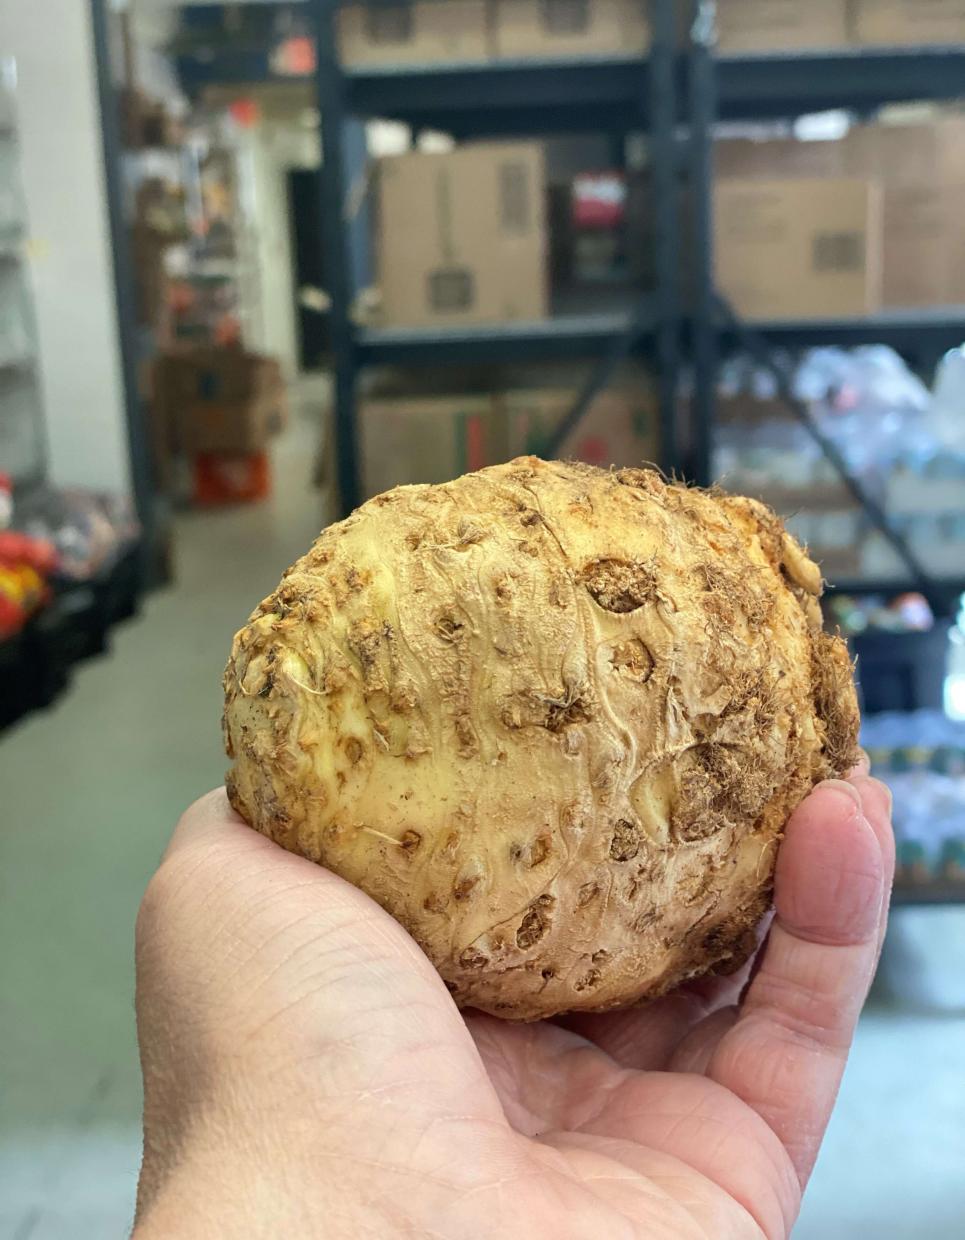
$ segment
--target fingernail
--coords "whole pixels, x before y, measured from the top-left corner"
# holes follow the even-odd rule
[[[853,777],[853,784],[858,792],[863,810],[867,814],[876,814],[890,820],[893,803],[893,797],[890,787],[882,781],[867,775]]]
[[[846,798],[850,802],[853,814],[863,810],[862,800],[856,787],[851,782],[839,779],[830,779],[820,782],[815,790],[825,789]]]

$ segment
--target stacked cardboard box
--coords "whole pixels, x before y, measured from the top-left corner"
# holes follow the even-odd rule
[[[938,112],[928,123],[859,125],[840,141],[802,142],[787,138],[760,142],[743,139],[718,143],[717,253],[719,284],[743,314],[765,317],[866,313],[881,306],[896,308],[965,303],[965,115]],[[833,278],[833,266],[850,266],[852,276],[845,291]],[[864,182],[863,206],[855,181]],[[801,265],[809,245],[811,262]]]
[[[581,367],[542,375],[509,373],[499,376],[500,385],[481,390],[474,382],[465,392],[388,392],[368,395],[359,405],[364,494],[373,495],[400,484],[444,482],[471,470],[526,454],[546,455],[553,433],[571,410],[586,374]],[[631,466],[656,461],[659,455],[656,404],[649,375],[633,368],[597,397],[577,427],[567,438],[557,455],[603,466]]]
[[[255,452],[265,449],[270,438],[283,428],[287,420],[286,392],[279,365],[275,359],[239,349],[201,348],[162,354],[155,363],[155,402],[163,409],[175,443],[187,455],[209,452],[231,454]]]
[[[828,50],[848,46],[897,46],[965,43],[965,3],[961,0],[807,0],[718,0],[717,16],[720,51],[728,53]]]
[[[724,52],[743,52],[828,49],[846,45],[848,41],[848,13],[846,0],[808,0],[807,4],[799,0],[720,0],[717,9],[719,49]]]
[[[965,3],[961,0],[850,0],[850,32],[853,43],[864,45],[889,45],[893,46],[965,43]]]
[[[647,0],[495,0],[494,51],[499,58],[552,57],[581,57],[590,55],[617,54],[630,56],[645,51],[650,40]]]
[[[345,6],[340,10],[338,31],[341,57],[344,63],[354,65],[425,63],[436,61],[475,61],[487,59],[490,50],[489,19],[486,0],[404,0],[389,3],[385,0],[371,0]]]
[[[339,44],[344,64],[373,65],[449,62],[476,62],[492,58],[570,58],[598,55],[634,55],[645,51],[649,43],[648,0],[367,0],[344,7],[339,15]]]
[[[566,58],[639,55],[650,45],[649,0],[354,0],[338,14],[341,59],[349,65],[379,65],[441,62],[477,62],[489,59]],[[896,46],[965,43],[965,4],[960,0],[788,0],[719,0],[717,7],[718,47],[725,54],[814,51],[853,46]],[[690,8],[683,0],[678,6],[680,39],[685,40]]]
[[[846,156],[856,172],[878,180],[884,188],[884,257],[883,305],[893,307],[965,303],[965,114],[939,113],[928,123],[863,126],[852,131],[845,143]]]
[[[391,325],[440,326],[516,320],[539,320],[547,314],[547,256],[545,172],[542,148],[536,143],[490,143],[461,147],[449,153],[411,153],[383,160],[379,168],[378,247],[383,322]]]
[[[287,422],[287,396],[280,368],[275,359],[233,348],[202,348],[161,354],[154,364],[152,388],[156,451],[189,459],[193,472],[193,498],[199,502],[216,502],[217,493],[232,499],[255,499],[267,493],[269,471],[267,451],[270,440]],[[171,476],[167,461],[160,461],[160,473]]]
[[[881,200],[877,185],[862,179],[835,178],[824,180],[769,180],[719,183],[715,196],[715,239],[717,285],[742,316],[753,319],[865,315],[880,305],[882,234]]]

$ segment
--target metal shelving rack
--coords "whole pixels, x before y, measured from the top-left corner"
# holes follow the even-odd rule
[[[15,488],[20,492],[38,484],[46,474],[47,444],[39,376],[36,363],[37,339],[32,297],[24,247],[27,228],[26,209],[20,178],[20,156],[15,97],[15,68],[11,61],[0,60],[0,469],[9,474]]]
[[[598,57],[569,62],[554,59],[404,67],[383,70],[344,68],[339,62],[336,34],[338,0],[308,0],[317,39],[317,83],[324,153],[322,224],[329,264],[330,328],[333,349],[337,470],[341,508],[349,512],[361,499],[355,404],[358,373],[366,365],[532,361],[579,357],[600,359],[600,366],[576,402],[575,415],[591,398],[620,357],[643,348],[657,355],[663,467],[677,470],[675,407],[681,333],[676,278],[678,268],[676,112],[676,27],[673,0],[650,0],[652,44],[648,57]],[[363,177],[364,148],[354,128],[362,118],[375,116],[407,122],[415,128],[440,128],[459,138],[487,138],[601,130],[613,134],[648,128],[656,209],[656,288],[625,311],[590,315],[563,315],[539,322],[434,330],[358,328],[351,319],[352,271],[358,269],[358,239],[346,223],[347,190]]]
[[[839,108],[867,114],[884,105],[906,101],[955,99],[965,94],[965,47],[836,50],[826,52],[740,56],[715,54],[715,2],[696,0],[686,59],[688,162],[694,200],[692,249],[695,273],[694,309],[687,336],[694,369],[695,474],[698,482],[710,483],[719,356],[723,351],[751,343],[760,355],[769,350],[826,345],[888,344],[923,367],[965,339],[965,307],[941,307],[903,311],[884,311],[862,318],[831,318],[741,323],[721,304],[713,283],[713,129],[718,120],[785,120],[810,112]],[[896,882],[892,906],[929,906],[965,903],[965,883],[942,878],[930,882]],[[960,581],[935,581],[919,571],[917,582],[938,606],[947,606],[965,590],[965,572]],[[848,592],[885,593],[903,588],[901,582],[837,581],[837,587]],[[878,511],[876,524],[888,526],[887,515]],[[864,496],[869,514],[876,505]]]
[[[829,345],[889,344],[923,369],[935,363],[945,351],[965,341],[965,307],[948,306],[902,311],[884,310],[868,317],[767,321],[740,324],[721,304],[713,284],[713,128],[719,120],[786,120],[825,109],[844,109],[866,115],[885,105],[907,101],[956,99],[965,95],[965,46],[839,49],[809,53],[716,54],[715,0],[695,0],[685,68],[688,109],[688,158],[693,194],[695,298],[689,338],[694,366],[695,479],[704,485],[712,481],[711,459],[719,356],[749,337],[759,343],[761,350]],[[913,583],[944,608],[965,589],[965,573],[960,581],[934,580],[919,567]],[[908,584],[897,580],[890,583],[856,581],[845,583],[849,591],[899,590]],[[868,501],[864,504],[875,525],[884,530],[888,519]],[[887,536],[897,546],[905,541],[891,530]],[[910,566],[915,557],[909,552],[904,558]]]

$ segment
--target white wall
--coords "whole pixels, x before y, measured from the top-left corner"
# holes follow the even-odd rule
[[[16,59],[18,76],[17,104],[22,153],[22,175],[27,203],[32,275],[40,348],[40,368],[53,479],[61,484],[120,490],[129,489],[129,465],[94,63],[88,4],[82,0],[0,0],[0,50]]]
[[[254,226],[254,257],[258,270],[258,313],[250,316],[257,329],[250,342],[253,347],[278,357],[289,377],[298,372],[298,344],[288,180],[288,169],[319,167],[320,151],[317,131],[298,126],[294,121],[284,124],[266,120],[242,134],[242,148],[248,156],[251,179],[251,209]]]

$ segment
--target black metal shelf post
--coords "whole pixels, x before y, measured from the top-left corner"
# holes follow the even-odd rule
[[[351,316],[353,296],[346,218],[346,129],[345,86],[338,53],[337,28],[337,0],[310,0],[316,34],[316,75],[322,142],[321,207],[321,232],[326,255],[327,291],[330,299],[329,326],[333,357],[335,449],[339,507],[344,514],[353,510],[362,500],[355,401],[357,376],[355,335]]]
[[[679,202],[680,190],[676,129],[679,115],[677,80],[677,24],[674,4],[656,2],[651,4],[652,38],[649,81],[650,160],[652,172],[657,310],[655,349],[659,414],[661,466],[669,474],[675,473],[680,465],[677,416],[681,343]]]
[[[337,51],[337,13],[341,0],[309,0],[318,47],[316,75],[323,148],[321,227],[326,248],[334,372],[334,409],[340,510],[345,514],[362,498],[356,407],[359,370],[366,365],[513,361],[580,357],[601,359],[565,423],[572,428],[623,357],[647,344],[657,357],[663,468],[678,469],[675,419],[680,345],[678,201],[679,187],[674,128],[679,114],[676,31],[673,0],[649,0],[653,43],[648,56],[590,57],[569,63],[546,60],[369,68],[343,67]],[[657,288],[625,312],[552,318],[543,322],[498,324],[430,330],[357,328],[351,316],[355,287],[347,211],[351,155],[346,137],[353,120],[372,116],[403,120],[415,128],[438,127],[464,139],[600,129],[613,135],[649,123],[655,214]]]
[[[163,570],[165,530],[159,527],[160,507],[155,487],[146,410],[140,395],[137,319],[135,304],[135,277],[124,211],[124,173],[122,165],[122,139],[118,97],[111,62],[110,7],[106,0],[90,0],[91,28],[101,126],[105,192],[112,257],[112,268],[132,492],[142,532],[143,569],[146,580],[159,584],[166,578]]]
[[[714,304],[713,201],[713,127],[717,108],[714,57],[716,38],[716,5],[713,0],[692,0],[690,42],[687,81],[688,122],[690,127],[690,188],[693,229],[693,315],[691,341],[694,369],[693,394],[694,480],[703,487],[712,482],[712,446],[718,363],[718,340]]]

